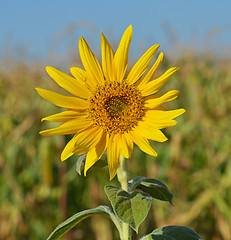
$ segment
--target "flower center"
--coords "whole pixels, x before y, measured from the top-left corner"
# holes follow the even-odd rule
[[[128,102],[125,97],[121,96],[120,97],[116,96],[111,96],[113,97],[109,97],[105,104],[105,108],[107,109],[109,115],[113,118],[118,117],[123,114],[126,110],[128,106],[127,107]]]
[[[110,134],[115,133],[122,133],[127,132],[133,129],[142,119],[145,114],[145,110],[144,105],[141,94],[134,86],[129,86],[124,82],[120,83],[116,82],[111,82],[99,87],[95,91],[94,96],[90,100],[88,117],[93,121],[93,124],[101,127]]]

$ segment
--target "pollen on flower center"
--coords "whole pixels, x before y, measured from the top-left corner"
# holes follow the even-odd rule
[[[95,92],[93,97],[90,100],[88,117],[93,121],[93,124],[101,127],[110,134],[115,133],[123,133],[128,131],[137,126],[138,122],[141,121],[145,113],[144,103],[143,103],[141,94],[134,86],[130,86],[123,82],[122,83],[116,82],[110,82],[98,87]]]

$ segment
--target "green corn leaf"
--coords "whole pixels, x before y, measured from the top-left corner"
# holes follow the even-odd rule
[[[143,190],[142,191],[147,193],[153,198],[155,198],[163,201],[167,201],[172,205],[173,194],[171,192],[164,183],[156,179],[147,178],[143,177],[137,177],[129,182],[131,191],[132,190],[137,189]]]
[[[105,186],[105,191],[110,201],[114,211],[119,219],[123,222],[127,223],[137,232],[138,232],[138,228],[142,222],[143,222],[147,215],[151,205],[152,199],[148,194],[138,191],[134,191],[130,193],[127,192],[119,188],[112,186]]]
[[[76,225],[81,221],[90,216],[94,214],[102,214],[108,216],[106,217],[110,217],[120,231],[121,225],[119,221],[108,206],[98,206],[98,207],[80,212],[76,214],[69,218],[65,221],[56,227],[54,231],[51,233],[47,239],[48,240],[52,240],[57,239],[62,236],[68,231]]]
[[[142,238],[142,240],[202,240],[202,239],[197,233],[190,229],[186,227],[180,226],[166,226],[166,227],[155,229],[152,233],[147,235]]]

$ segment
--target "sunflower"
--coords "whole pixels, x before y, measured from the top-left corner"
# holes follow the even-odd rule
[[[40,96],[54,104],[60,107],[70,109],[44,118],[41,121],[63,122],[63,124],[55,128],[42,131],[39,133],[44,136],[74,134],[73,138],[67,143],[61,154],[62,162],[74,154],[78,155],[87,154],[84,171],[84,175],[86,175],[87,170],[99,160],[104,152],[107,151],[107,158],[110,176],[110,179],[114,178],[120,164],[121,154],[126,158],[130,158],[133,150],[134,143],[144,152],[153,156],[157,156],[156,152],[151,146],[148,139],[160,142],[166,141],[167,137],[159,130],[176,124],[175,118],[185,112],[184,108],[169,111],[161,105],[178,97],[179,91],[175,90],[171,90],[164,94],[156,94],[165,82],[169,80],[178,69],[177,67],[170,68],[161,76],[153,80],[153,77],[163,58],[163,53],[161,52],[153,66],[144,74],[148,68],[154,55],[158,49],[160,45],[154,45],[147,50],[132,68],[130,72],[125,77],[128,61],[128,54],[132,36],[132,26],[130,25],[124,33],[118,47],[115,53],[102,32],[101,35],[102,68],[82,36],[79,41],[79,47],[80,57],[85,70],[75,67],[70,69],[72,77],[52,67],[46,67],[48,73],[56,82],[59,85],[74,96],[65,96],[45,89],[37,88],[36,89]]]

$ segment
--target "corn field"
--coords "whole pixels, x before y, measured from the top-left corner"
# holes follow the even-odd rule
[[[184,107],[187,111],[184,115],[178,118],[178,124],[174,127],[164,131],[169,140],[161,144],[154,142],[150,143],[158,153],[157,159],[147,155],[135,148],[132,157],[128,162],[130,176],[145,176],[158,179],[165,183],[174,194],[173,206],[167,203],[153,200],[152,209],[144,223],[139,230],[140,236],[155,228],[167,225],[182,225],[192,228],[206,240],[230,240],[231,232],[231,96],[231,62],[225,59],[217,59],[211,53],[200,56],[196,52],[180,56],[177,60],[166,57],[164,62],[156,76],[171,66],[179,66],[180,70],[163,88],[164,92],[171,89],[180,89],[180,97],[167,106],[172,109]],[[41,129],[55,127],[54,123],[40,123],[41,118],[60,111],[56,107],[39,97],[34,88],[39,87],[56,90],[55,84],[45,72],[45,65],[39,61],[27,62],[9,59],[1,59],[0,76],[0,205],[0,239],[9,240],[31,239],[36,240],[45,239],[56,226],[71,215],[80,211],[103,204],[109,204],[103,189],[105,185],[110,183],[107,168],[93,168],[89,170],[87,177],[79,176],[76,171],[76,155],[64,162],[60,162],[60,153],[70,137],[61,136],[43,137],[38,134]],[[107,240],[118,239],[114,226],[106,219],[101,217],[93,217],[85,220],[66,235],[65,239]],[[75,58],[70,67],[80,65],[80,60]]]

